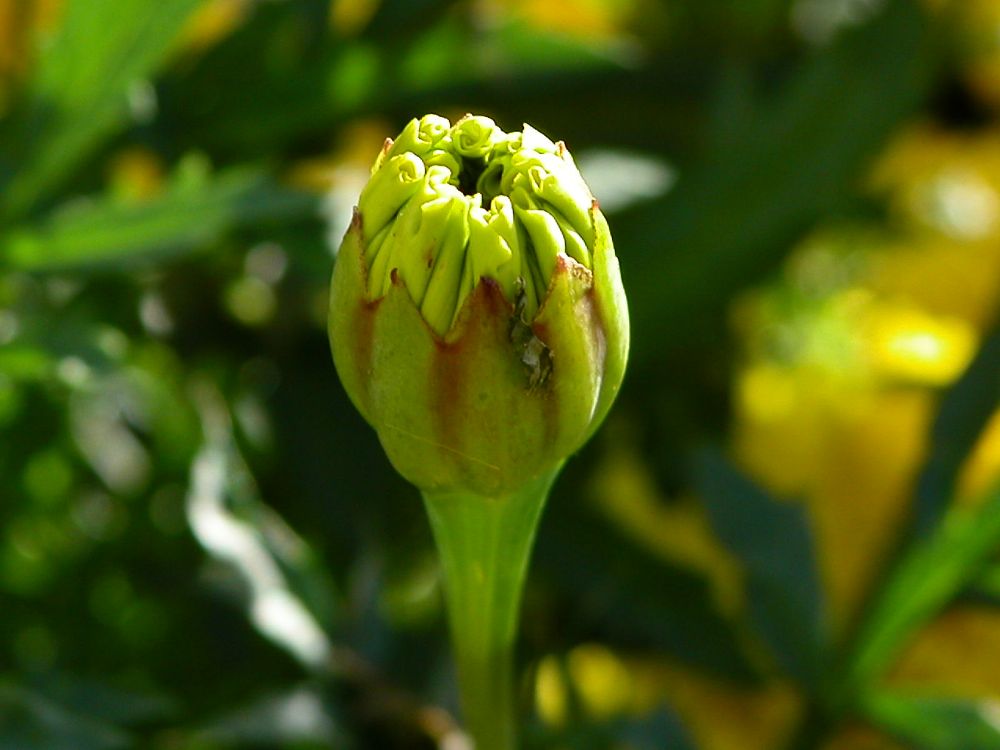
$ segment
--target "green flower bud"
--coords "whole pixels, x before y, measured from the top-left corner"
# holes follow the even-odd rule
[[[350,398],[376,431],[394,467],[424,491],[467,491],[486,496],[505,495],[553,470],[584,443],[607,414],[624,374],[629,338],[627,307],[607,223],[566,149],[527,125],[521,133],[504,133],[490,118],[466,116],[452,126],[445,118],[430,115],[411,121],[396,141],[386,141],[338,254],[331,290],[329,331],[335,364]]]

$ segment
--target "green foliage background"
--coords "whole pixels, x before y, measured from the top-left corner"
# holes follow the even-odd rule
[[[990,420],[1000,405],[1000,265],[993,202],[1000,201],[997,124],[1000,3],[854,0],[560,0],[551,2],[398,0],[0,0],[0,749],[41,750],[124,748],[453,748],[457,718],[436,562],[418,494],[392,473],[372,433],[349,405],[330,364],[325,332],[325,290],[344,217],[383,138],[423,112],[488,114],[509,130],[524,120],[571,146],[607,207],[633,315],[633,355],[625,389],[609,423],[560,478],[541,527],[525,606],[520,664],[526,748],[927,748],[932,750],[1000,748],[1000,490],[1000,441]],[[829,312],[844,289],[877,317],[902,300],[916,331],[890,332],[891,373],[872,364],[879,340],[858,318]],[[763,429],[752,408],[760,373],[772,378],[761,403],[773,412],[792,382],[798,399],[781,426]],[[964,185],[955,202],[931,191],[940,172]],[[880,286],[863,269],[889,266]],[[805,285],[801,269],[822,260]],[[814,455],[802,449],[832,433]]]

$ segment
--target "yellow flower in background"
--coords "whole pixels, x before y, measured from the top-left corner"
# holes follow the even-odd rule
[[[211,47],[229,35],[246,20],[252,5],[251,0],[210,0],[201,5],[189,19],[178,40],[178,48],[187,53],[197,54]]]
[[[635,2],[617,2],[613,0],[488,0],[484,5],[484,16],[495,16],[508,15],[516,19],[521,19],[538,28],[578,37],[598,39],[613,37],[619,34],[626,20],[634,10]]]
[[[818,562],[835,637],[850,628],[887,562],[912,499],[913,482],[928,450],[928,437],[940,393],[959,378],[977,352],[983,334],[1000,309],[1000,132],[959,136],[923,126],[908,130],[892,143],[875,167],[869,185],[890,207],[888,226],[834,227],[815,233],[790,256],[781,281],[737,299],[732,308],[733,325],[745,354],[733,380],[732,449],[740,465],[779,497],[806,503],[816,538]],[[737,616],[743,604],[739,567],[717,543],[696,505],[660,497],[650,471],[617,433],[611,443],[627,446],[620,451],[610,450],[595,472],[594,499],[607,517],[640,545],[677,564],[702,572],[710,580],[720,612]],[[893,673],[892,685],[975,695],[1000,695],[1000,662],[972,657],[973,651],[1000,655],[1000,617],[980,609],[948,612],[918,636]],[[746,739],[762,729],[717,719],[719,711],[774,712],[773,738],[797,720],[779,686],[758,693],[734,691],[689,669],[662,670],[659,681],[643,682],[631,669],[633,696],[648,688],[677,711],[702,748],[776,747],[777,738]],[[964,465],[959,481],[959,498],[974,498],[1000,475],[1000,411]],[[824,750],[893,750],[902,746],[879,731],[861,725],[846,727],[824,745]],[[725,724],[744,728],[727,736]]]
[[[590,719],[606,721],[626,716],[646,716],[665,701],[675,710],[700,750],[746,750],[750,748],[778,748],[787,739],[801,711],[802,700],[790,685],[775,681],[762,687],[747,687],[708,677],[695,670],[666,661],[622,656],[599,644],[587,643],[574,648],[561,660],[551,654],[541,660],[535,674],[535,704],[539,717],[550,726],[564,726],[568,719],[572,696],[581,711]]]
[[[331,0],[330,7],[330,24],[335,33],[344,36],[352,36],[361,32],[373,18],[380,5],[380,0]]]
[[[5,113],[13,90],[19,81],[23,80],[31,69],[45,35],[57,25],[65,0],[0,0],[0,117]]]
[[[108,167],[108,181],[111,192],[118,198],[126,202],[141,202],[155,197],[162,191],[165,178],[165,168],[162,158],[152,150],[139,146],[131,146],[118,151],[110,160]]]
[[[888,678],[894,687],[966,698],[987,697],[1000,699],[1000,613],[995,607],[968,605],[961,605],[946,611],[918,633],[914,641],[904,652]]]
[[[984,330],[997,313],[1000,300],[1000,242],[996,239],[973,243],[923,236],[918,236],[888,246],[871,258],[871,270],[868,286],[873,292],[919,309],[921,313],[966,321],[975,330]]]
[[[869,184],[890,206],[890,227],[819,232],[792,255],[781,283],[749,295],[734,307],[734,325],[744,343],[747,359],[734,380],[733,448],[741,463],[776,494],[806,501],[815,525],[821,569],[836,630],[850,623],[889,551],[912,494],[912,480],[925,455],[927,435],[940,391],[958,379],[976,353],[982,332],[1000,307],[1000,134],[955,135],[922,125],[903,133],[878,160]],[[983,487],[1000,462],[1000,439],[984,439],[965,471],[974,487]]]
[[[892,543],[909,499],[908,479],[921,452],[932,409],[928,395],[912,389],[882,389],[807,368],[780,368],[765,363],[749,366],[738,378],[734,403],[733,449],[739,461],[752,475],[781,497],[804,500],[809,508],[817,541],[819,566],[835,630],[840,630],[855,614]],[[777,401],[768,405],[766,389],[773,389]]]
[[[371,154],[381,148],[385,140],[385,133],[390,128],[385,121],[374,119],[350,121],[342,128],[329,152],[296,162],[286,176],[287,181],[293,186],[313,192],[341,191],[345,192],[344,201],[350,204],[346,211],[348,220],[357,195],[371,176]],[[339,229],[344,230],[347,224],[346,220]]]
[[[911,302],[929,313],[961,317],[981,329],[1000,311],[1000,131],[991,130],[972,134],[949,132],[922,124],[905,131],[888,147],[873,171],[870,188],[889,202],[891,224],[900,232],[871,257],[871,271],[866,283],[874,293]]]
[[[776,680],[755,688],[732,684],[720,679],[708,677],[690,669],[668,663],[636,663],[631,666],[636,675],[637,693],[663,696],[676,711],[699,750],[747,750],[751,748],[781,748],[787,742],[802,709],[802,699],[791,685]]]

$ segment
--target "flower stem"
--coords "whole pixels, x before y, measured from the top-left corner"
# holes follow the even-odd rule
[[[513,655],[521,596],[535,533],[547,495],[558,472],[558,467],[514,493],[500,497],[485,497],[463,492],[423,492],[442,566],[452,639],[458,673],[461,702],[467,729],[475,743],[475,750],[513,750],[517,747],[513,677]]]

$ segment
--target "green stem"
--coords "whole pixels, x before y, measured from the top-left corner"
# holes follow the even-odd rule
[[[453,647],[457,664],[461,701],[467,730],[475,741],[475,750],[516,750],[516,728],[513,683],[513,655],[522,591],[536,528],[550,488],[558,472],[558,469],[533,481],[517,492],[501,497],[484,497],[462,492],[424,492],[424,498],[442,565]]]

